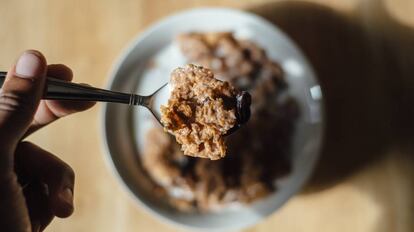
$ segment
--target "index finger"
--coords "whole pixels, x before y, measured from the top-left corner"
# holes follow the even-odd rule
[[[48,124],[60,118],[68,115],[74,113],[86,110],[92,107],[96,102],[70,101],[44,100],[42,100],[35,114],[34,119],[25,136],[27,136]],[[71,81],[73,78],[73,74],[70,68],[62,64],[53,64],[47,66],[47,76],[67,81]]]

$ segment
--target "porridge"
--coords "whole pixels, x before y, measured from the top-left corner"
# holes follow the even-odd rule
[[[240,123],[240,116],[238,117],[237,103],[238,96],[242,96],[240,92],[234,88],[227,82],[215,79],[212,71],[206,68],[194,65],[188,65],[184,67],[175,69],[172,73],[170,83],[172,87],[171,95],[167,105],[161,107],[162,116],[161,121],[164,126],[165,130],[175,136],[177,142],[181,144],[183,153],[186,155],[216,160],[222,158],[226,155],[226,146],[223,138],[229,131]],[[245,105],[243,109],[249,112],[249,105]]]
[[[153,182],[154,186],[153,193],[158,195],[160,199],[165,199],[171,205],[183,211],[208,211],[215,210],[237,203],[250,203],[262,198],[277,190],[276,180],[290,173],[290,145],[296,119],[299,114],[298,108],[295,100],[288,97],[281,98],[280,93],[288,88],[281,67],[267,56],[265,50],[251,41],[237,39],[229,32],[217,33],[188,33],[180,35],[177,39],[181,51],[189,63],[193,63],[211,69],[215,76],[242,91],[248,91],[251,95],[251,113],[249,121],[235,133],[226,137],[227,151],[226,156],[218,160],[201,159],[184,155],[173,136],[165,132],[159,127],[152,128],[148,133],[142,163],[149,177]],[[228,129],[234,120],[234,112],[229,110],[228,115],[229,121],[224,124]],[[188,107],[182,109],[184,116]],[[237,104],[247,104],[239,100]],[[229,96],[234,93],[229,89]]]

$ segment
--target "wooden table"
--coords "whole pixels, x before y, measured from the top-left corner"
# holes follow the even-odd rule
[[[73,68],[76,80],[101,87],[105,86],[110,68],[120,51],[135,35],[166,15],[185,9],[202,6],[217,6],[236,7],[251,10],[273,21],[286,31],[303,49],[315,67],[325,92],[327,119],[326,139],[321,160],[313,179],[302,193],[292,199],[279,211],[256,226],[245,231],[259,232],[266,231],[337,231],[369,232],[374,231],[414,231],[414,159],[414,2],[410,0],[309,0],[305,2],[252,0],[248,1],[222,0],[209,1],[193,0],[178,1],[126,0],[29,1],[1,0],[0,5],[0,42],[1,46],[0,69],[5,70],[11,65],[17,55],[27,47],[42,50],[50,63],[64,63]],[[161,223],[138,208],[117,182],[104,161],[100,128],[100,106],[89,111],[71,116],[53,124],[32,136],[31,140],[59,156],[71,165],[77,173],[76,192],[76,213],[67,220],[55,219],[47,231],[178,231]]]

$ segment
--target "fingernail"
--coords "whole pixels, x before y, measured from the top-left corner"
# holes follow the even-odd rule
[[[66,188],[62,190],[59,195],[60,199],[71,205],[73,205],[73,193],[71,189],[70,188]]]
[[[15,74],[20,77],[25,78],[33,78],[39,75],[40,68],[42,68],[42,62],[43,62],[41,57],[33,52],[24,52],[19,58],[16,64],[15,69]]]

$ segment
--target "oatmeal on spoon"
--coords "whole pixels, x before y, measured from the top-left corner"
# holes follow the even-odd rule
[[[226,155],[226,146],[223,137],[238,129],[240,125],[247,122],[250,116],[250,104],[251,100],[250,95],[246,92],[239,91],[232,86],[227,82],[215,79],[213,72],[209,69],[190,64],[182,68],[177,68],[172,72],[170,81],[171,93],[167,105],[161,105],[161,122],[164,126],[164,130],[175,136],[177,142],[181,144],[181,148],[185,155],[210,159],[215,160],[222,158]]]

